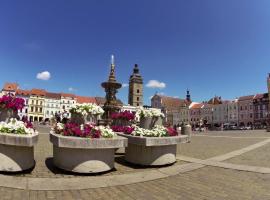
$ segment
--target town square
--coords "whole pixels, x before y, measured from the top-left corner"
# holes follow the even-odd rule
[[[234,199],[270,200],[270,102],[269,17],[270,2],[249,0],[231,1],[176,1],[119,1],[115,2],[95,1],[20,1],[0,2],[0,24],[3,28],[0,33],[0,200],[69,199],[168,199],[213,200]]]

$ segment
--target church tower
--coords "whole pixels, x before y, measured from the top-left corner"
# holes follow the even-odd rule
[[[133,70],[133,74],[130,76],[129,83],[129,96],[128,101],[129,105],[134,106],[143,106],[143,81],[142,77],[139,72],[139,69],[137,64],[136,63]]]
[[[191,103],[191,97],[190,92],[187,88],[186,101],[190,103]]]

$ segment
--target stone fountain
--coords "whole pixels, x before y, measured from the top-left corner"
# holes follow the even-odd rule
[[[111,121],[111,113],[116,112],[120,110],[122,105],[118,103],[116,96],[117,90],[121,88],[122,86],[122,84],[117,82],[116,79],[115,74],[115,70],[114,57],[112,54],[111,61],[111,65],[110,74],[107,82],[104,82],[100,85],[105,89],[106,95],[106,101],[103,107],[103,108],[105,112],[103,116],[103,120],[100,121],[100,123],[106,125],[110,125]]]

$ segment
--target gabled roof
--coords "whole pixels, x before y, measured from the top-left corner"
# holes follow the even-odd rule
[[[165,106],[165,108],[170,110],[181,107],[186,104],[188,104],[188,102],[184,99],[183,99],[172,97],[171,97],[157,94],[154,96],[159,96],[161,99],[161,103],[164,108]]]
[[[222,102],[221,97],[216,96],[212,98],[208,101],[208,104],[216,105],[217,104],[221,104]]]
[[[239,97],[238,101],[252,100],[254,97],[254,95],[249,95],[247,96],[243,96]]]
[[[31,92],[32,91],[27,90],[23,90],[19,89],[16,91],[16,95],[26,96],[30,96]]]
[[[31,95],[44,96],[46,95],[46,90],[40,89],[35,89],[35,88],[31,90]]]
[[[205,104],[201,103],[193,103],[195,104],[191,104],[189,108],[192,109],[198,109],[203,108],[201,107]]]
[[[16,83],[5,83],[3,89],[5,91],[15,91],[15,92],[19,89],[19,85]]]
[[[56,99],[61,99],[61,95],[62,94],[58,93],[47,92],[46,95],[47,98]]]
[[[92,103],[97,104],[96,98],[94,97],[79,96],[76,96],[77,103],[81,104],[84,103]]]
[[[61,95],[61,97],[65,97],[74,98],[76,97],[76,95],[69,93],[60,93]]]

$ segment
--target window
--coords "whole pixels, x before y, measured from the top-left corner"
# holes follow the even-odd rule
[[[47,115],[49,115],[49,111],[47,110],[46,114],[47,112]]]
[[[39,108],[40,113],[42,113],[42,108]]]
[[[137,106],[139,106],[139,103],[137,103]]]
[[[34,112],[34,108],[32,106],[31,108],[31,112]]]
[[[65,108],[64,104],[62,108],[65,109]]]
[[[137,93],[140,93],[140,91],[141,90],[137,89]]]
[[[139,101],[139,97],[137,97],[137,101]]]
[[[254,117],[253,116],[251,112],[250,114],[250,118]]]
[[[40,101],[40,105],[42,105],[42,101]]]
[[[28,113],[28,109],[25,109],[25,113]]]

